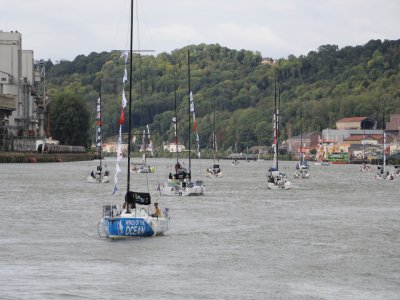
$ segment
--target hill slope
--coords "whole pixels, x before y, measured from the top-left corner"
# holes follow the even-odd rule
[[[293,126],[295,134],[299,132],[299,115],[301,103],[303,107],[303,131],[312,131],[334,126],[336,119],[348,116],[369,116],[381,123],[383,108],[386,114],[400,112],[400,40],[390,41],[372,40],[362,46],[339,48],[334,45],[325,45],[300,57],[291,56],[277,61],[275,65],[262,64],[261,54],[243,50],[239,51],[216,45],[191,45],[191,84],[194,96],[201,146],[210,147],[211,141],[213,102],[215,98],[217,114],[217,137],[220,149],[227,149],[237,143],[239,151],[251,146],[270,144],[272,139],[272,116],[274,88],[274,70],[276,66],[281,92],[281,106],[282,136],[289,121]],[[171,120],[174,114],[174,91],[173,72],[176,76],[176,87],[180,141],[187,141],[188,88],[187,83],[187,47],[168,53],[162,53],[156,56],[142,56],[134,55],[133,92],[133,124],[138,131],[145,124],[149,124],[157,142],[172,140],[173,133]],[[46,64],[48,71],[48,90],[51,97],[61,90],[67,90],[84,95],[93,119],[91,123],[95,127],[95,105],[101,80],[103,104],[103,120],[105,136],[117,134],[124,62],[118,52],[104,53],[77,56],[73,61],[62,61],[54,65],[49,60]]]

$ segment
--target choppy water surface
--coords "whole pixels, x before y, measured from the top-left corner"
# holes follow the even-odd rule
[[[132,189],[146,191],[148,185],[154,201],[159,201],[162,207],[169,207],[171,216],[170,229],[165,236],[121,241],[109,241],[98,237],[97,224],[101,217],[102,205],[113,199],[121,204],[123,196],[111,197],[112,184],[91,184],[86,182],[87,175],[96,162],[53,163],[49,164],[0,164],[0,299],[280,299],[400,299],[400,176],[394,182],[374,180],[373,173],[361,173],[358,166],[351,165],[333,166],[312,166],[310,180],[293,180],[293,189],[286,191],[271,191],[266,189],[265,171],[271,162],[241,163],[239,167],[232,166],[230,161],[220,161],[224,174],[223,178],[209,179],[202,175],[208,189],[204,197],[158,197],[156,187],[169,173],[168,165],[173,164],[173,160],[151,160],[158,170],[157,174],[132,174]],[[199,178],[209,161],[193,161],[193,173]],[[283,162],[280,167],[289,174],[293,174],[295,163]],[[119,186],[124,192],[126,173],[122,173]],[[115,161],[110,160],[108,165],[113,174]]]

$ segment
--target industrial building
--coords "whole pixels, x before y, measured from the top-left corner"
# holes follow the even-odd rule
[[[35,73],[34,60],[34,54],[32,50],[24,50],[22,47],[22,38],[21,33],[15,31],[8,32],[0,31],[0,151],[36,151],[39,144],[45,144],[44,122],[45,104],[44,99],[38,92],[38,86],[41,80],[40,71]]]

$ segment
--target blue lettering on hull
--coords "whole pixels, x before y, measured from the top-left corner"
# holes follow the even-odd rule
[[[138,237],[153,236],[154,232],[147,222],[142,218],[105,218],[104,223],[105,221],[105,228],[107,232],[109,237]]]

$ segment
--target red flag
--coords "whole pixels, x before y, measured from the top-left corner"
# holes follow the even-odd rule
[[[198,130],[197,129],[197,124],[196,119],[194,119],[193,130],[194,131]]]
[[[124,113],[124,112],[122,109],[121,112],[119,121],[119,125],[123,125],[124,123],[125,118]]]
[[[99,119],[97,122],[97,127],[100,127],[101,125],[101,121]]]

